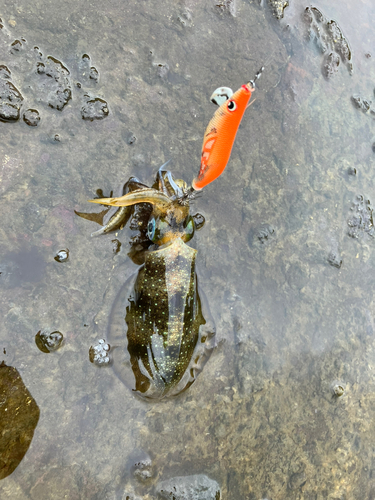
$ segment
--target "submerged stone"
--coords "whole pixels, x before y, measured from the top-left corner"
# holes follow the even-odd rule
[[[256,233],[257,238],[261,244],[265,244],[268,241],[273,237],[275,236],[275,231],[273,227],[268,224],[264,224],[260,226],[260,227],[257,231],[257,235]]]
[[[307,478],[306,474],[303,470],[299,472],[293,473],[290,477],[288,483],[288,489],[292,491],[302,487],[306,482]]]
[[[16,39],[11,45],[11,50],[9,51],[13,54],[19,53],[22,48],[22,42],[20,40]]]
[[[40,330],[35,337],[35,342],[37,346],[42,352],[46,353],[50,353],[57,350],[61,345],[63,341],[63,334],[58,331],[53,331],[55,332],[50,333],[44,330]]]
[[[340,256],[337,252],[333,251],[331,251],[328,257],[328,263],[332,266],[338,268],[338,269],[341,268],[342,262],[342,260]]]
[[[90,70],[89,74],[89,78],[97,83],[99,80],[99,73],[97,69],[95,67],[91,67]]]
[[[322,70],[323,75],[326,79],[330,79],[338,70],[340,61],[338,54],[332,52],[325,58]]]
[[[177,17],[177,21],[178,21],[185,27],[192,27],[193,23],[193,19],[191,11],[187,8],[182,13],[182,14]]]
[[[120,241],[118,239],[114,239],[110,241],[113,243],[113,253],[116,254],[120,252],[121,246],[122,245]]]
[[[169,71],[169,66],[167,63],[163,63],[159,62],[161,63],[153,63],[154,68],[156,68],[156,72],[159,77],[162,78],[166,77]]]
[[[133,145],[135,143],[137,138],[136,137],[134,134],[130,134],[127,139],[127,143],[130,145]]]
[[[28,125],[34,127],[38,125],[40,120],[40,116],[38,110],[33,109],[29,109],[24,112],[23,117],[24,122]]]
[[[185,476],[176,477],[159,483],[156,488],[158,500],[221,500],[221,493],[220,488],[217,482],[200,473],[199,475]]]
[[[371,107],[372,102],[369,100],[359,95],[353,95],[351,98],[352,102],[356,108],[362,110],[365,114]]]
[[[17,121],[20,117],[20,111],[22,104],[23,100],[23,96],[15,86],[7,79],[0,79],[0,121],[7,122],[12,122]],[[8,78],[9,73],[6,72],[7,67],[3,67],[3,73],[3,77]]]
[[[39,90],[43,101],[47,103],[52,108],[62,111],[71,98],[71,83],[69,70],[58,60],[52,56],[48,56],[45,61],[37,61],[35,66],[36,74],[40,76],[39,83]]]
[[[9,79],[11,77],[11,73],[8,67],[4,65],[0,65],[0,78],[5,79]]]
[[[228,13],[234,17],[236,17],[236,0],[222,0],[215,3],[216,7],[222,11]]]
[[[138,481],[142,483],[146,483],[154,476],[153,469],[153,465],[150,456],[143,452],[141,452],[139,456],[135,459],[132,465],[132,471],[134,478]]]
[[[344,395],[345,389],[344,385],[339,383],[335,383],[332,388],[332,390],[334,397],[340,397]]]
[[[369,199],[365,199],[363,195],[358,195],[355,201],[352,205],[351,209],[353,216],[347,220],[349,226],[348,235],[356,239],[365,234],[367,234],[372,237],[374,236],[375,232],[373,221],[373,209],[371,203]]]
[[[314,7],[306,7],[303,18],[307,26],[307,38],[315,42],[322,54],[328,54],[324,59],[322,70],[324,77],[328,79],[332,77],[337,71],[341,61],[347,68],[350,73],[352,73],[352,59],[351,52],[348,41],[336,21],[327,19],[320,10]]]
[[[282,19],[284,15],[284,11],[287,6],[289,6],[289,1],[287,0],[268,0],[271,10],[276,19]]]
[[[95,120],[99,120],[105,118],[109,113],[108,105],[106,101],[98,97],[93,97],[88,94],[85,94],[84,99],[83,106],[82,104],[81,111],[82,119],[91,121]]]

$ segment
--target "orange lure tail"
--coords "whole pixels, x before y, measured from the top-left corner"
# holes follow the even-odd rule
[[[200,170],[198,175],[193,181],[192,186],[194,190],[200,190],[202,189],[221,175],[227,165],[238,129],[254,88],[253,82],[249,82],[237,91],[225,102],[218,109],[209,123],[204,136],[202,150]]]

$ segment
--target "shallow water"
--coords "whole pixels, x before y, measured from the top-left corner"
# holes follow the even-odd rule
[[[11,70],[11,81],[24,98],[21,111],[37,109],[41,118],[37,126],[29,126],[22,120],[0,124],[1,198],[0,281],[2,285],[0,351],[6,364],[15,367],[41,412],[28,452],[13,473],[0,482],[0,499],[87,499],[154,498],[157,482],[176,476],[204,474],[220,483],[222,499],[372,499],[375,493],[374,462],[375,415],[374,274],[375,259],[371,209],[374,198],[374,114],[356,108],[351,97],[372,101],[375,78],[374,34],[371,23],[375,10],[371,0],[313,3],[325,15],[319,29],[333,18],[350,44],[353,72],[342,61],[328,80],[318,40],[308,40],[308,23],[302,18],[307,3],[291,0],[282,20],[275,17],[268,2],[165,1],[92,2],[1,1],[0,62]],[[99,227],[75,216],[74,210],[89,211],[88,202],[99,188],[107,195],[134,174],[150,186],[159,166],[169,159],[173,174],[190,182],[198,171],[203,132],[216,107],[208,101],[213,89],[223,85],[236,89],[265,65],[253,102],[243,119],[227,169],[193,204],[206,218],[206,224],[194,239],[200,278],[216,324],[218,345],[194,386],[176,399],[150,404],[135,398],[108,367],[98,368],[89,362],[89,347],[106,336],[107,322],[116,293],[137,267],[128,257],[130,230],[90,239],[90,233]],[[61,111],[48,105],[63,77],[59,68],[56,79],[36,73],[36,65],[51,56],[69,70],[71,98]],[[35,345],[35,334],[42,330],[63,332],[64,342],[58,351],[43,354]],[[82,119],[82,107],[97,97],[106,102],[109,114],[93,120]],[[134,476],[132,466],[143,453],[152,458],[152,478],[142,483]],[[66,263],[53,260],[62,248],[70,251]],[[114,255],[112,239],[119,238],[122,250]],[[341,397],[333,392],[339,385],[345,391]],[[328,53],[332,52],[333,40],[326,42]]]

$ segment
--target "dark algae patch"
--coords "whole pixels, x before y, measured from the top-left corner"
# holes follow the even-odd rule
[[[38,423],[40,411],[38,406],[28,390],[25,386],[19,373],[14,367],[8,366],[3,361],[0,365],[0,481],[11,474],[19,465],[27,451],[32,441],[35,429]]]

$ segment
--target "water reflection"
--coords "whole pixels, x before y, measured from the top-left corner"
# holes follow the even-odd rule
[[[3,479],[10,475],[19,465],[27,451],[31,443],[35,429],[38,423],[40,411],[38,406],[29,391],[25,386],[19,373],[16,368],[6,365],[3,361],[0,365],[0,479]]]

